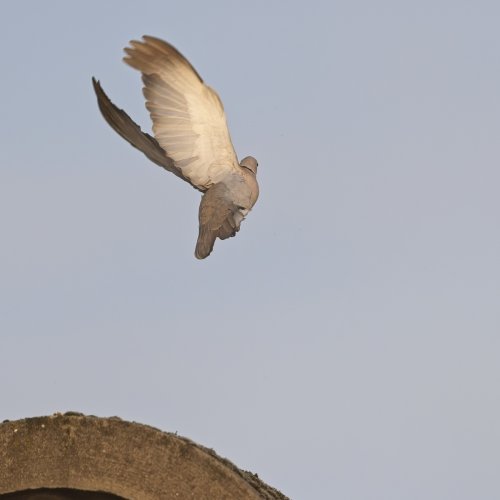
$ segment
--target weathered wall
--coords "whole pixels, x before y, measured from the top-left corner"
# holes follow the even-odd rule
[[[59,414],[49,417],[32,418],[0,424],[0,495],[35,488],[68,488],[89,491],[110,493],[132,500],[226,499],[231,500],[286,499],[282,494],[261,482],[255,475],[240,470],[230,462],[217,456],[214,452],[198,445],[187,439],[146,426],[124,421],[118,418],[100,418],[75,414]]]

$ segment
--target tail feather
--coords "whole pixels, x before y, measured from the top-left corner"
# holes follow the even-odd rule
[[[215,241],[217,235],[217,231],[210,230],[210,229],[202,225],[199,230],[199,234],[195,250],[195,257],[198,259],[204,259],[209,256],[213,249]]]
[[[195,256],[199,259],[203,259],[207,257],[213,249],[216,238],[223,240],[228,238],[234,236],[239,229],[240,223],[243,218],[239,208],[234,202],[231,197],[228,186],[222,183],[217,183],[209,189],[203,196],[200,204],[199,213],[199,233],[195,251]]]

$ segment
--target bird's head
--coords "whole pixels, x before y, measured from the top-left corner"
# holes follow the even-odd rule
[[[241,160],[240,165],[242,167],[247,169],[251,171],[255,174],[257,174],[257,170],[258,164],[257,160],[251,156],[248,156]]]

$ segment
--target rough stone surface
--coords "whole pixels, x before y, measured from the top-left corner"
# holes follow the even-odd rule
[[[29,490],[25,490],[18,492],[0,495],[0,500],[123,500],[123,498],[112,494],[99,492],[93,492],[69,489],[44,489]]]
[[[62,488],[96,493],[82,497],[75,491],[41,491],[10,498],[53,498],[110,498],[106,493],[132,500],[180,500],[185,499],[252,500],[256,499],[281,500],[288,498],[276,490],[265,484],[255,475],[241,470],[227,460],[217,456],[214,452],[187,439],[140,424],[127,422],[115,417],[101,418],[72,413],[0,423],[0,498],[9,498],[6,494],[44,488]]]

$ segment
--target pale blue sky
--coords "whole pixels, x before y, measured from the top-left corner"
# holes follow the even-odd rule
[[[500,3],[493,1],[342,1],[327,2],[227,1],[2,2],[0,9],[2,57],[0,145],[0,335],[1,420],[73,410],[104,416],[116,415],[182,434],[216,450],[296,500],[495,500],[500,498],[500,236]],[[116,135],[99,115],[90,81],[94,74],[115,103],[150,131],[150,123],[142,98],[140,76],[121,62],[123,46],[144,34],[159,36],[177,46],[223,99],[238,157],[252,154],[258,159],[261,197],[236,238],[217,243],[213,254],[201,263],[194,258],[199,193],[150,162]]]

